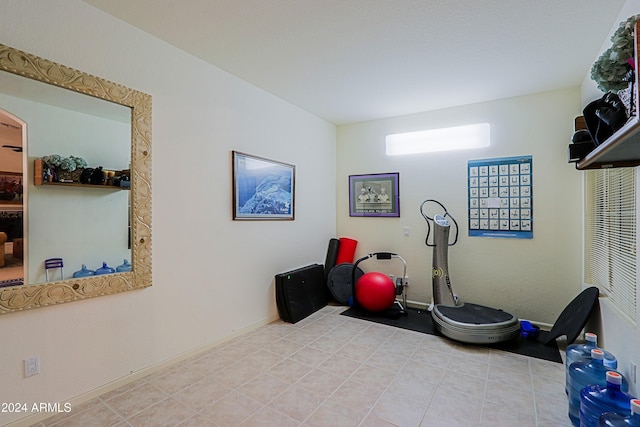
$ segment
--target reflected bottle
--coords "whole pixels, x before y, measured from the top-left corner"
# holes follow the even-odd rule
[[[93,270],[88,269],[85,264],[82,264],[82,265],[81,269],[73,273],[73,278],[79,278],[91,276],[95,275],[95,271]]]
[[[99,275],[108,274],[114,273],[116,271],[113,268],[108,266],[106,262],[103,262],[102,267],[95,270],[95,275]]]
[[[124,259],[123,264],[120,265],[116,267],[116,272],[130,272],[132,271],[132,267],[128,260],[126,259]]]

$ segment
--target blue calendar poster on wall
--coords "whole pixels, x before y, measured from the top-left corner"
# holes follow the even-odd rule
[[[532,155],[468,161],[468,220],[469,236],[505,238],[518,238],[533,239],[533,222]]]

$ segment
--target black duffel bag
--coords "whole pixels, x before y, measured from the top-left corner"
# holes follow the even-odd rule
[[[595,146],[597,146],[601,144],[610,137],[626,123],[629,118],[626,107],[617,94],[612,92],[608,92],[601,98],[590,103],[584,108],[583,113],[584,119]]]

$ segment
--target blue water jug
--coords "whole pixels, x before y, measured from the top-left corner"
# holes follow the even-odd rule
[[[621,387],[623,380],[622,374],[612,371],[606,372],[606,383],[604,386],[600,385],[590,385],[584,388],[580,393],[580,427],[597,427],[598,422],[601,415],[606,412],[613,412],[623,416],[629,414],[630,410],[630,401],[635,398],[629,394],[622,391]]]
[[[132,266],[127,259],[124,259],[124,263],[116,267],[116,272],[131,272],[132,270]]]
[[[85,277],[92,276],[95,274],[94,270],[91,270],[87,268],[85,264],[82,264],[81,270],[79,270],[73,273],[73,278],[80,278]]]
[[[108,266],[106,262],[103,262],[102,267],[99,268],[95,270],[95,275],[100,275],[114,273],[115,271],[116,270]]]
[[[640,400],[636,399],[632,399],[630,402],[631,410],[631,414],[627,416],[622,416],[616,413],[608,412],[601,415],[598,422],[598,427],[640,427]]]
[[[571,364],[579,361],[582,362],[587,361],[591,359],[591,349],[597,348],[597,334],[589,332],[585,334],[585,342],[580,344],[573,344],[566,347],[566,361],[565,365],[566,369],[565,388],[565,393],[568,394],[569,382],[569,368]],[[604,358],[603,362],[605,366],[615,370],[617,369],[617,359],[613,354],[603,349],[604,354]]]
[[[576,362],[570,365],[569,371],[568,408],[569,406],[568,414],[571,421],[574,426],[578,427],[580,424],[579,411],[580,413],[580,393],[582,389],[590,385],[606,385],[606,372],[611,370],[603,365],[604,353],[601,349],[591,349],[591,360],[583,362]],[[628,385],[623,378],[622,390],[628,392]]]

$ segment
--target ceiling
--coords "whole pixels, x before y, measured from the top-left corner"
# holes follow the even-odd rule
[[[455,0],[83,0],[88,3],[301,108],[338,125],[401,115],[539,92],[579,86],[599,53],[626,0]]]

